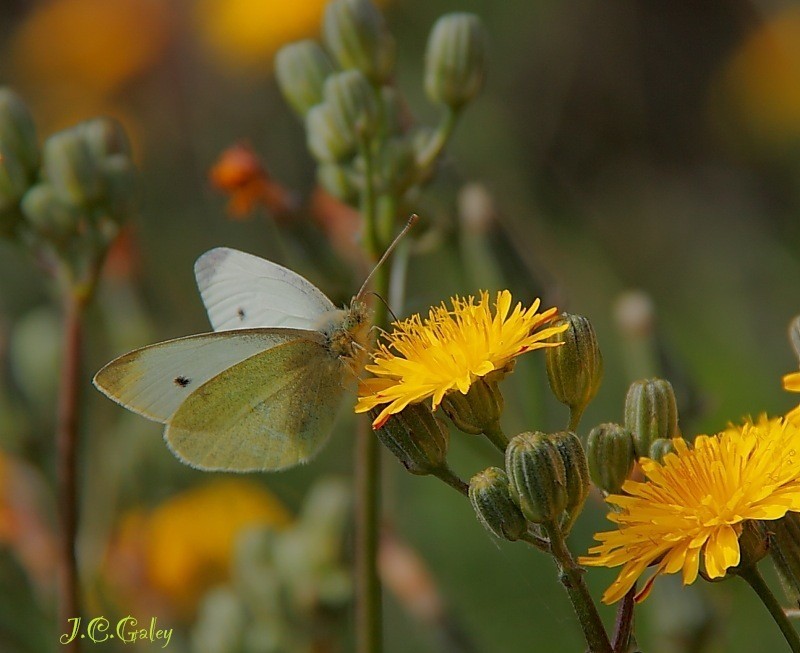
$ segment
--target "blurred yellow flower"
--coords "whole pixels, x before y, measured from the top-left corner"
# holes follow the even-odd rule
[[[198,30],[202,38],[224,63],[236,68],[253,68],[261,71],[281,46],[308,36],[317,37],[324,8],[329,0],[304,0],[300,2],[281,0],[199,0],[196,4]]]
[[[604,603],[612,603],[624,597],[648,567],[655,566],[653,574],[636,596],[637,600],[645,599],[659,574],[682,572],[683,583],[688,585],[696,581],[702,560],[707,575],[712,579],[725,576],[727,570],[740,562],[739,536],[746,520],[773,520],[781,518],[789,511],[800,511],[800,434],[800,428],[786,420],[762,418],[755,423],[749,421],[740,427],[731,427],[717,436],[698,436],[691,450],[682,438],[674,438],[675,453],[666,455],[662,464],[643,457],[638,461],[647,477],[647,482],[626,481],[622,489],[625,495],[610,495],[606,500],[622,510],[608,513],[608,519],[619,526],[618,530],[596,534],[594,538],[601,543],[578,561],[583,565],[613,567],[622,565],[622,570],[603,596]]]
[[[771,144],[779,144],[789,137],[800,138],[800,8],[791,6],[770,19],[746,38],[729,62],[722,79],[724,104],[717,108],[727,111],[727,103],[737,112],[736,120],[744,124],[753,137]]]
[[[432,398],[432,408],[436,409],[447,392],[458,391],[466,395],[475,380],[503,367],[524,352],[561,344],[544,342],[552,335],[564,331],[569,325],[543,328],[556,317],[557,309],[551,308],[541,313],[537,313],[540,303],[538,299],[526,310],[520,302],[512,309],[512,297],[508,289],[497,293],[493,312],[488,292],[482,292],[479,298],[451,298],[452,310],[443,305],[431,309],[424,322],[418,314],[393,324],[393,331],[387,335],[388,346],[382,343],[366,370],[376,376],[360,383],[358,403],[355,410],[358,414],[388,403],[373,422],[373,428],[380,428],[392,414],[400,413],[407,405]]]
[[[144,581],[147,587],[141,590],[165,597],[174,610],[185,615],[191,614],[204,591],[227,579],[237,536],[248,527],[268,525],[281,530],[291,522],[291,515],[278,499],[262,486],[253,482],[237,479],[224,479],[210,482],[172,497],[147,514],[139,510],[130,511],[123,520],[109,559],[112,575],[123,578],[123,585]],[[132,567],[142,565],[143,579],[131,578],[113,568],[122,565]]]

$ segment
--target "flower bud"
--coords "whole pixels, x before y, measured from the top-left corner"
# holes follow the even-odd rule
[[[450,391],[445,395],[441,404],[442,408],[457,428],[465,433],[477,435],[490,431],[496,428],[504,407],[504,401],[496,381],[488,380],[484,376],[475,380],[470,387],[466,395],[457,390]]]
[[[658,438],[651,443],[648,455],[649,458],[663,464],[664,457],[668,454],[674,452],[674,445],[672,440],[664,438]]]
[[[378,167],[382,178],[388,180],[392,187],[400,195],[411,186],[416,179],[417,168],[414,149],[410,141],[404,138],[392,138],[385,143],[378,161]]]
[[[126,131],[117,120],[107,117],[97,117],[76,125],[76,129],[86,142],[94,159],[99,162],[110,156],[117,155],[131,156],[132,150]]]
[[[730,574],[738,574],[754,567],[768,554],[770,547],[770,540],[772,536],[772,529],[770,524],[770,535],[766,534],[765,523],[754,520],[746,520],[743,525],[742,531],[739,537],[740,563],[727,571]]]
[[[34,230],[44,237],[58,241],[63,239],[75,233],[78,228],[80,216],[74,207],[63,202],[56,194],[51,184],[44,182],[32,187],[23,197],[21,203],[21,210],[27,220]]]
[[[275,58],[275,72],[278,85],[285,99],[299,116],[304,117],[310,108],[322,102],[324,84],[327,77],[334,72],[333,66],[325,52],[316,41],[308,39],[289,44],[278,51]]]
[[[349,203],[354,202],[358,196],[358,189],[345,168],[335,163],[322,163],[317,168],[317,181],[324,189],[335,197],[344,202]]]
[[[357,148],[353,133],[343,131],[335,119],[330,106],[324,102],[311,108],[306,115],[307,144],[312,155],[320,162],[336,162],[344,160],[351,156]]]
[[[550,435],[549,437],[564,464],[567,496],[566,510],[567,514],[567,524],[571,524],[581,511],[590,491],[591,485],[587,458],[580,440],[575,434],[569,431],[562,431]]]
[[[630,432],[618,424],[608,423],[597,426],[590,431],[587,442],[587,454],[590,476],[595,485],[605,492],[611,494],[616,494],[620,492],[623,484],[630,475],[633,469],[635,458],[633,438]]]
[[[495,467],[489,467],[472,477],[469,486],[469,497],[478,518],[485,528],[497,537],[513,541],[518,540],[527,530],[527,523],[520,509],[511,496],[508,477],[502,469]]]
[[[540,432],[526,432],[512,438],[506,450],[506,470],[509,476],[511,492],[526,519],[534,523],[550,522],[559,519],[568,502],[565,469],[562,459],[549,437]]]
[[[135,206],[137,186],[137,176],[135,167],[129,157],[123,154],[112,154],[100,163],[101,172],[105,183],[105,199],[110,217],[117,221],[121,221],[130,216]]]
[[[378,108],[374,93],[365,76],[357,70],[350,70],[330,75],[325,83],[323,93],[326,103],[330,108],[332,116],[339,128],[347,133],[356,143],[362,136],[372,136],[378,128]]]
[[[8,212],[14,209],[22,196],[30,185],[31,179],[19,157],[10,149],[0,144],[0,211]]]
[[[485,70],[485,37],[483,27],[477,16],[467,13],[450,13],[439,18],[433,28],[428,41],[425,58],[425,75],[424,84],[427,95],[434,103],[441,104],[457,109],[476,97],[483,85]]]
[[[380,90],[380,100],[382,104],[382,130],[388,136],[402,135],[406,131],[407,121],[407,111],[403,97],[397,89],[391,86],[383,86]]]
[[[394,65],[395,53],[395,45],[394,40],[387,30],[382,13],[368,0],[334,0],[326,7],[322,27],[324,43],[342,68],[359,70],[373,83],[382,83],[390,77]]]
[[[791,322],[789,328],[789,338],[793,349],[799,361],[800,361],[800,316],[796,316]]]
[[[545,354],[547,373],[550,386],[557,399],[569,407],[573,413],[580,415],[596,394],[600,387],[603,371],[603,361],[594,330],[589,320],[583,316],[564,313],[555,325],[567,323],[567,329],[551,337],[550,342],[563,342],[561,346],[547,348]]]
[[[72,128],[54,134],[45,141],[43,152],[43,165],[46,176],[58,198],[62,201],[77,207],[84,207],[97,201],[102,194],[102,178],[89,144],[83,137],[79,128]]]
[[[671,383],[662,379],[648,379],[634,382],[629,388],[625,403],[625,427],[633,434],[636,457],[649,456],[651,443],[659,438],[671,439],[679,436],[677,407],[674,393]]]
[[[38,168],[39,160],[39,150],[34,121],[27,107],[18,95],[5,86],[0,91],[0,148],[11,156],[12,154],[29,177],[33,175]]]
[[[409,405],[399,413],[391,415],[384,425],[375,431],[378,438],[400,461],[411,474],[425,475],[442,468],[445,464],[449,440],[448,430],[440,421],[435,418],[428,406],[422,403]],[[375,410],[370,416],[374,421],[379,411]]]

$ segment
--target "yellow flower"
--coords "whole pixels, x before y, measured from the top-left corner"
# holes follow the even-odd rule
[[[517,356],[527,351],[559,344],[544,342],[547,338],[566,329],[567,324],[541,329],[556,317],[557,309],[551,308],[542,313],[537,313],[540,303],[538,299],[526,310],[519,302],[511,312],[511,292],[504,290],[497,293],[494,315],[490,307],[489,292],[482,291],[478,301],[472,296],[451,298],[452,310],[443,305],[431,309],[427,318],[422,320],[418,314],[393,324],[394,329],[387,337],[388,345],[381,344],[367,370],[376,376],[361,382],[356,412],[361,413],[388,403],[373,422],[373,428],[380,428],[391,415],[400,412],[408,405],[432,398],[432,408],[436,409],[447,392],[456,391],[466,394],[474,381],[504,367]]]
[[[719,578],[740,561],[739,536],[746,520],[774,520],[783,517],[787,511],[800,511],[800,428],[784,419],[768,420],[764,417],[754,423],[749,421],[740,427],[732,427],[717,436],[698,436],[692,450],[682,438],[673,440],[676,452],[666,456],[662,465],[645,457],[638,460],[648,478],[646,482],[627,481],[622,488],[627,496],[611,495],[606,500],[622,509],[608,514],[608,518],[619,525],[618,530],[596,534],[595,539],[602,543],[580,559],[581,564],[612,567],[623,565],[621,572],[603,596],[604,603],[612,603],[625,596],[648,566],[655,565],[655,571],[635,598],[640,601],[646,598],[658,574],[682,571],[683,583],[688,585],[696,580],[702,556],[706,574],[711,578]]]
[[[784,390],[785,389],[791,392],[800,392],[800,372],[795,372],[785,375],[783,379]],[[800,425],[800,404],[786,415],[786,419]]]
[[[124,519],[109,557],[111,574],[116,576],[134,566],[129,560],[138,559],[144,578],[140,580],[143,592],[148,591],[166,599],[178,614],[190,615],[203,593],[211,587],[228,579],[236,538],[247,528],[265,526],[281,529],[289,525],[292,516],[281,502],[262,485],[240,479],[220,479],[190,489],[170,498],[149,513],[137,509],[128,513]],[[116,581],[124,587],[136,582],[123,576]]]

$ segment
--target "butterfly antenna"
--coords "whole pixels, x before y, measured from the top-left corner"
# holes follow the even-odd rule
[[[386,250],[367,277],[364,282],[361,288],[357,294],[355,299],[361,299],[363,296],[368,285],[375,273],[391,254],[399,242],[411,228],[419,219],[418,215],[412,213],[406,225],[395,238]]]
[[[394,322],[399,321],[398,318],[391,308],[388,303],[379,293],[375,292],[363,293],[366,294],[370,294],[376,297],[386,308],[388,312],[392,317]]]

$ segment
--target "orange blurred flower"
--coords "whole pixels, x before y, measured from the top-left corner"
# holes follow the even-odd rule
[[[261,485],[240,479],[224,479],[210,482],[172,497],[148,513],[138,510],[130,511],[123,519],[107,559],[107,571],[117,585],[151,600],[154,594],[180,615],[190,616],[205,591],[227,579],[237,536],[248,527],[266,525],[281,530],[291,522],[291,515],[279,500]]]
[[[228,214],[232,219],[247,219],[258,205],[262,205],[277,217],[290,212],[295,206],[290,192],[273,180],[253,149],[245,143],[239,143],[225,150],[220,156],[209,172],[210,183],[217,189],[229,195]]]
[[[747,128],[753,137],[770,145],[779,145],[800,137],[800,7],[790,7],[777,14],[756,30],[745,40],[729,61],[721,80],[722,104],[715,108],[720,111],[734,110],[737,121]]]
[[[160,59],[170,36],[172,20],[169,3],[153,0],[53,0],[37,4],[13,36],[7,55],[15,83],[30,102],[45,132],[62,128],[97,114],[114,115],[129,128],[134,121],[119,108],[113,98],[127,84],[154,66]]]

